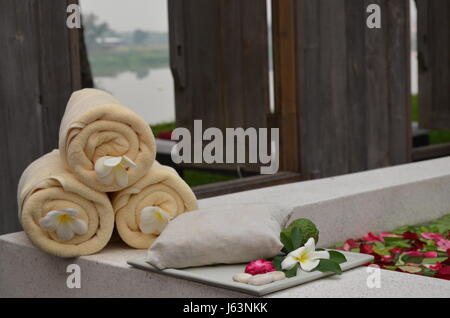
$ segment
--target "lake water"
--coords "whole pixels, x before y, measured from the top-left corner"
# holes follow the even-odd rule
[[[135,73],[129,72],[123,72],[114,77],[95,77],[95,83],[96,87],[106,90],[116,96],[120,101],[146,120],[149,124],[156,124],[175,120],[173,81],[171,73],[169,68],[162,68],[160,69],[151,69],[147,75],[143,77],[139,76]]]
[[[174,121],[175,117],[173,83],[171,72],[169,68],[162,68],[158,69],[151,69],[148,74],[140,75],[130,72],[123,72],[114,77],[95,77],[95,81],[96,87],[109,91],[121,101],[151,124]],[[416,52],[412,52],[411,57],[411,90],[413,94],[417,94],[418,90],[417,56]],[[271,100],[273,100],[273,75],[271,70],[269,76]],[[273,101],[271,107],[273,110]]]

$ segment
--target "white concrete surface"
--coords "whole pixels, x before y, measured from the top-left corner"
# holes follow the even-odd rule
[[[165,297],[184,297],[188,298],[199,297],[252,297],[245,294],[144,271],[130,267],[126,263],[126,259],[144,256],[145,251],[132,249],[120,244],[111,244],[99,254],[72,259],[61,259],[44,253],[32,246],[23,231],[2,236],[0,240],[0,297]],[[368,274],[365,266],[349,271],[340,276],[329,277],[265,296],[268,297],[400,297],[450,297],[450,285],[448,281],[389,271],[381,270],[381,288],[367,288]],[[70,289],[66,287],[67,274],[66,269],[69,264],[79,264],[81,273],[81,289]]]
[[[376,170],[343,176],[249,191],[201,200],[200,205],[205,207],[232,202],[277,202],[292,206],[295,210],[293,218],[308,217],[317,223],[321,231],[320,240],[322,246],[327,246],[350,237],[358,237],[370,231],[376,232],[392,229],[400,225],[422,223],[450,212],[450,157]],[[48,255],[34,248],[23,232],[0,236],[0,297],[55,297],[237,297],[248,296],[239,293],[130,268],[126,263],[127,259],[145,255],[144,250],[134,250],[123,245],[112,244],[99,254],[67,260]],[[345,273],[339,277],[331,277],[272,294],[268,297],[450,297],[450,285],[448,281],[395,272],[382,271],[381,289],[369,289],[366,284],[367,277],[366,268],[362,267]],[[70,289],[66,287],[66,266],[73,263],[80,265],[82,284],[81,289]]]

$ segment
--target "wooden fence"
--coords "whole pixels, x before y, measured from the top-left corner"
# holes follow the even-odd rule
[[[16,193],[19,177],[28,164],[43,154],[57,147],[58,127],[68,99],[73,90],[79,87],[79,72],[72,72],[73,69],[78,69],[78,42],[76,34],[71,34],[66,26],[66,1],[30,0],[3,0],[0,12],[0,42],[2,46],[0,50],[0,117],[2,121],[0,128],[1,139],[0,174],[0,234],[20,229],[17,214]]]
[[[410,62],[409,1],[378,0],[374,1],[344,0],[326,1],[302,0],[296,2],[296,27],[298,43],[297,52],[299,78],[297,88],[300,93],[299,108],[299,117],[302,175],[307,179],[341,174],[408,162],[411,158],[410,111],[411,107],[410,78]],[[371,29],[366,26],[366,7],[373,3],[379,4],[382,14],[382,27]]]

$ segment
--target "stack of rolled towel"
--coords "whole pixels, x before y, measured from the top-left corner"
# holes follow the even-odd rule
[[[105,247],[112,235],[115,225],[122,240],[134,248],[149,248],[168,222],[182,213],[197,209],[197,201],[193,192],[172,168],[159,164],[155,159],[156,153],[154,136],[149,125],[141,118],[108,93],[95,89],[84,89],[73,93],[68,103],[61,124],[59,134],[59,149],[45,155],[33,162],[22,174],[18,188],[18,202],[19,218],[24,230],[30,239],[36,246],[49,253],[63,257],[73,257],[95,253]]]

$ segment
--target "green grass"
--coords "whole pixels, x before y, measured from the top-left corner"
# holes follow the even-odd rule
[[[160,132],[171,131],[175,129],[176,127],[175,122],[166,122],[158,124],[154,125],[151,125],[151,128],[155,137],[157,137]]]
[[[187,183],[190,186],[194,186],[213,183],[218,182],[232,180],[237,178],[236,176],[224,175],[194,170],[188,170],[188,169],[184,171],[184,179]]]
[[[449,143],[450,141],[450,131],[446,130],[430,130],[429,133],[430,144],[436,144]],[[412,99],[412,103],[411,120],[416,122],[419,121],[419,105],[418,96],[413,94]]]

